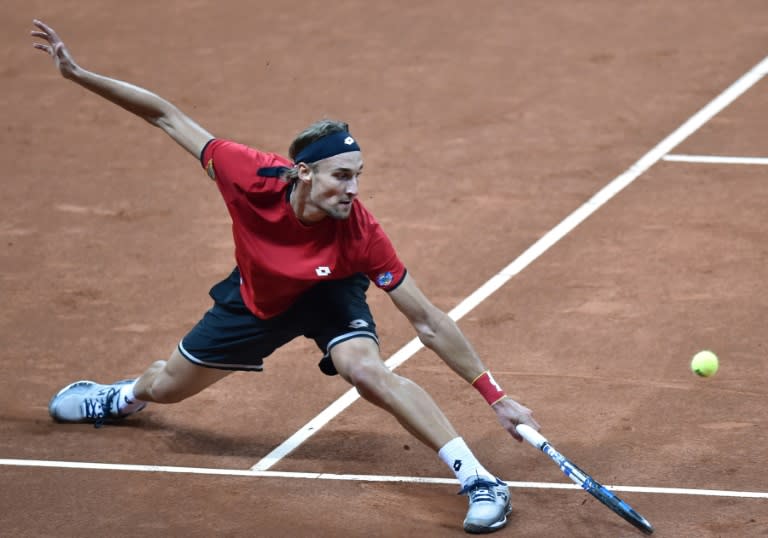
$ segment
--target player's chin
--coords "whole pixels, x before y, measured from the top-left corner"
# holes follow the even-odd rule
[[[352,203],[350,202],[346,203],[342,202],[336,205],[331,213],[331,217],[338,219],[345,219],[349,217],[351,213],[352,207]]]

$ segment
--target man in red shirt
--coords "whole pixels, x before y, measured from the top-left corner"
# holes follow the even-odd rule
[[[289,148],[289,159],[214,137],[171,103],[145,89],[82,69],[74,60],[55,31],[40,21],[34,21],[35,47],[48,53],[63,76],[164,130],[177,143],[200,161],[211,179],[215,181],[232,219],[236,269],[209,291],[214,304],[165,361],[156,361],[138,378],[105,385],[83,379],[65,386],[49,402],[49,412],[56,421],[102,423],[123,418],[144,408],[148,402],[173,403],[188,398],[234,371],[261,371],[264,358],[298,335],[313,339],[324,354],[318,366],[327,375],[340,375],[355,387],[362,397],[392,414],[404,428],[431,449],[453,470],[470,502],[463,528],[472,533],[492,532],[504,526],[511,509],[508,486],[483,467],[429,395],[420,386],[388,369],[381,360],[375,324],[364,295],[371,281],[384,290],[417,331],[419,339],[459,375],[479,391],[496,413],[499,421],[516,439],[522,440],[515,428],[520,423],[539,428],[529,409],[505,395],[454,322],[427,299],[406,270],[382,228],[357,197],[363,161],[359,145],[344,122],[320,120],[298,135]]]

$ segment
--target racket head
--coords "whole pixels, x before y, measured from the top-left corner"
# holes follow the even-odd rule
[[[606,506],[618,515],[644,533],[649,535],[653,533],[654,529],[648,520],[641,515],[628,504],[602,485],[590,478],[589,483],[589,488],[585,482],[584,489]]]

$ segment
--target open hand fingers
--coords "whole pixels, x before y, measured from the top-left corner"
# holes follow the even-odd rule
[[[61,43],[60,39],[53,29],[38,20],[33,20],[33,24],[41,30],[34,30],[29,33],[33,37],[40,38],[48,43],[33,43],[34,47],[47,52],[52,55],[53,55],[57,48],[57,44]]]
[[[55,37],[57,37],[54,30],[52,28],[41,21],[37,19],[33,19],[33,24],[41,30],[46,34]]]
[[[48,32],[40,31],[31,31],[30,34],[32,37],[39,38],[47,42],[48,43],[33,42],[33,47],[40,50],[44,51],[51,55],[54,53],[53,41],[51,37]]]
[[[44,51],[49,54],[53,56],[53,48],[49,45],[44,44],[40,43],[33,43],[33,47],[40,50]]]

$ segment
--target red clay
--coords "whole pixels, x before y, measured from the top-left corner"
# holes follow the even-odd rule
[[[213,133],[282,153],[296,132],[323,115],[348,120],[366,152],[362,198],[382,222],[414,277],[437,304],[448,311],[763,58],[768,14],[762,1],[720,2],[532,2],[297,2],[113,2],[91,6],[70,0],[53,3],[9,1],[0,33],[3,125],[1,150],[5,169],[0,218],[0,350],[6,374],[0,377],[0,458],[248,469],[348,389],[343,380],[322,376],[312,342],[296,342],[267,360],[264,374],[238,374],[177,407],[152,407],[120,427],[56,425],[47,416],[46,403],[57,388],[81,376],[105,382],[140,373],[150,361],[165,357],[209,305],[207,291],[233,264],[228,217],[216,191],[198,165],[161,133],[57,76],[48,59],[30,46],[31,19],[38,17],[55,26],[83,66],[148,87],[171,99]],[[535,411],[545,434],[565,453],[606,484],[766,491],[765,352],[768,173],[765,167],[659,163],[460,322],[501,384]],[[460,536],[466,500],[446,486],[0,466],[0,535],[12,536]],[[450,478],[443,464],[383,413],[360,400],[279,464],[273,470]],[[509,481],[565,482],[549,460],[504,433],[481,398],[431,354],[421,351],[399,369],[431,392],[487,466]],[[626,492],[623,497],[655,524],[659,537],[768,536],[767,500]],[[637,536],[636,531],[581,491],[513,489],[514,514],[501,536]],[[764,157],[763,81],[674,151]],[[386,357],[410,340],[413,332],[380,291],[370,291]],[[698,379],[687,370],[690,356],[703,347],[719,352],[722,370],[712,379]]]

